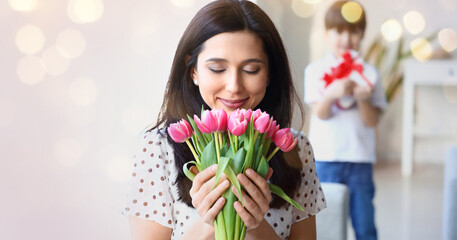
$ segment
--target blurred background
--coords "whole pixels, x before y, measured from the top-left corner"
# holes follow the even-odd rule
[[[0,6],[0,188],[2,212],[0,219],[0,239],[129,239],[128,218],[121,215],[131,168],[130,162],[137,146],[139,134],[146,126],[154,122],[159,111],[174,52],[180,37],[191,18],[208,0],[117,1],[85,0],[2,0]],[[378,1],[360,0],[366,11],[368,24],[361,51],[365,58],[380,68],[389,103],[378,127],[378,162],[375,167],[377,219],[380,239],[440,239],[442,235],[443,169],[446,148],[457,143],[457,66],[455,61],[457,44],[457,0],[392,0]],[[297,89],[303,99],[304,69],[309,62],[319,58],[325,53],[323,15],[332,0],[259,0],[255,2],[270,15],[281,33],[288,52]],[[425,69],[426,81],[413,84],[412,103],[405,100],[403,90],[404,79],[414,81],[418,69]],[[412,167],[408,168],[403,153],[411,151]],[[349,14],[357,14],[357,9],[349,9]],[[307,124],[302,130],[308,132]],[[349,230],[349,239],[354,237]]]

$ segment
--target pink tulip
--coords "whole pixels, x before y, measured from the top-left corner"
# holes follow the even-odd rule
[[[287,152],[293,149],[296,145],[298,141],[298,140],[296,137],[295,139],[293,135],[290,131],[289,132],[290,128],[284,128],[286,129],[281,129],[275,133],[274,141],[277,147],[281,149],[283,152]]]
[[[190,124],[185,120],[183,118],[182,120],[176,123],[170,124],[170,125],[167,129],[167,131],[170,136],[175,142],[180,143],[181,143],[192,137],[193,131]]]
[[[270,118],[269,114],[268,114],[265,112],[261,112],[261,113],[254,121],[254,126],[257,131],[261,133],[264,133],[268,131],[273,120],[271,119]]]
[[[252,112],[252,118],[252,119],[255,124],[256,119],[262,115],[262,111],[260,109],[256,109],[258,110]],[[251,118],[251,117],[249,118],[250,120]]]
[[[271,138],[273,142],[274,137],[276,133],[279,129],[280,126],[278,125],[276,125],[276,121],[273,121],[270,126],[270,127],[267,131],[266,139],[267,139]]]
[[[224,132],[227,126],[227,116],[226,112],[222,109],[216,109],[214,110],[205,110],[201,117],[201,121],[195,114],[194,116],[194,120],[197,126],[200,130],[201,131],[208,134],[215,132]]]
[[[217,132],[223,132],[226,130],[227,126],[227,113],[222,109],[213,109],[211,111],[213,115],[216,120],[217,130]]]
[[[229,130],[233,135],[240,136],[245,133],[248,123],[247,119],[245,117],[246,110],[244,109],[237,109],[230,114],[228,122],[228,128]]]
[[[240,112],[244,117],[247,121],[249,123],[250,123],[252,112],[252,110],[251,109],[245,110],[247,109],[241,109]]]

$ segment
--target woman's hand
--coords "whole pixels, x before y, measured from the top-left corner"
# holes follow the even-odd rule
[[[272,169],[270,168],[266,179],[265,179],[257,173],[251,169],[247,169],[246,174],[239,174],[237,177],[240,183],[244,187],[244,191],[242,191],[242,198],[245,206],[243,207],[240,202],[236,201],[234,204],[235,209],[245,224],[247,230],[255,229],[261,224],[264,219],[264,215],[266,214],[269,209],[269,205],[272,199],[271,193],[267,181],[272,173]],[[238,191],[232,186],[232,190],[239,199]]]
[[[212,190],[212,188],[215,182],[215,177],[217,169],[217,165],[213,165],[198,173],[194,179],[192,186],[190,190],[190,195],[192,199],[192,205],[195,207],[203,222],[212,225],[217,215],[221,210],[225,203],[225,199],[221,196],[226,189],[230,186],[230,183],[225,176],[222,176],[220,180],[218,185]]]

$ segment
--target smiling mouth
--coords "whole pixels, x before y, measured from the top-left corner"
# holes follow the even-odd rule
[[[239,108],[247,102],[248,98],[242,99],[238,99],[232,100],[219,98],[220,102],[225,106],[228,108],[232,109],[236,109]]]

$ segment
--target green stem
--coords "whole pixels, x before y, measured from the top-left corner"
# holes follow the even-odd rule
[[[237,151],[237,149],[235,149],[235,147],[233,139],[235,137],[236,140],[236,136],[233,135],[229,132],[228,131],[228,136],[230,144],[230,146],[232,146],[233,155],[235,155]]]
[[[195,151],[192,145],[188,140],[187,138],[186,142],[190,149],[195,159],[200,166],[200,162],[198,156]]]
[[[280,148],[278,147],[276,147],[272,153],[268,156],[267,161],[268,163],[269,161]]]
[[[217,161],[219,164],[220,154],[219,144],[218,137],[218,133],[217,132],[213,133],[213,134],[215,142],[217,157]]]

